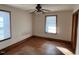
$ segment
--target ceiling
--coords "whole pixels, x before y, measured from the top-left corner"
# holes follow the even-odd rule
[[[45,9],[53,11],[59,11],[72,10],[74,9],[75,4],[43,4],[41,5],[43,10],[44,9]],[[7,4],[10,6],[18,8],[29,11],[32,11],[34,8],[35,10],[36,4]]]

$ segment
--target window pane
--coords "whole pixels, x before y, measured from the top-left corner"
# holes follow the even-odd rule
[[[0,17],[0,39],[1,41],[4,36],[3,35],[4,32],[3,29],[3,17]]]
[[[0,40],[4,40],[8,38],[10,38],[10,16],[9,12],[1,11],[0,12]]]
[[[47,16],[46,19],[46,32],[51,33],[56,33],[56,16]]]

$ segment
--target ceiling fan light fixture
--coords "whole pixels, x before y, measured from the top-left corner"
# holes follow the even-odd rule
[[[50,10],[42,9],[42,8],[41,4],[37,4],[35,11],[31,12],[35,14],[43,14],[49,11]]]

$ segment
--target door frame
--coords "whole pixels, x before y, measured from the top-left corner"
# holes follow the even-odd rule
[[[77,11],[73,13],[72,18],[72,28],[71,41],[71,45],[73,53],[77,52],[76,51],[77,38],[77,34],[78,24],[78,16],[79,8]]]

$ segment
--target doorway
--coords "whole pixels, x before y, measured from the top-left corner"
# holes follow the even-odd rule
[[[77,10],[74,14],[73,12],[72,19],[72,30],[71,43],[72,49],[75,54],[76,48],[77,38],[77,34],[78,22],[78,14],[79,10]]]

